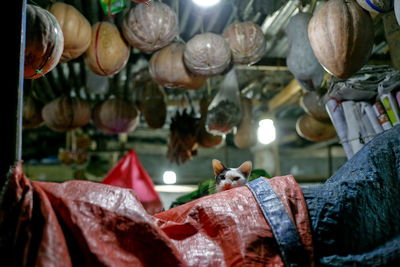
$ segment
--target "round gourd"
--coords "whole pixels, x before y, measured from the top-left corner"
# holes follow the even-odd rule
[[[229,45],[225,39],[220,35],[212,33],[205,33],[203,34],[199,34],[195,36],[186,44],[184,54],[184,62],[188,69],[193,73],[198,75],[207,76],[212,76],[220,74],[228,67],[231,61],[231,51]]]
[[[393,7],[393,0],[357,0],[357,2],[361,7],[370,12],[381,13],[385,13],[390,11]]]
[[[54,131],[61,132],[65,132],[74,130],[80,127],[84,126],[89,123],[91,116],[91,112],[89,104],[85,101],[79,98],[73,97],[61,97],[56,99],[45,105],[42,111],[42,116],[47,126]]]
[[[126,65],[130,54],[130,48],[121,35],[118,29],[114,24],[107,22],[98,22],[92,26],[91,42],[89,47],[86,52],[84,57],[86,65],[88,66],[90,70],[99,75],[105,76],[109,76],[118,72]]]
[[[29,94],[28,96],[24,96],[23,101],[23,110],[22,114],[23,120],[23,129],[31,129],[36,128],[42,125],[43,121],[42,114],[41,115],[42,109],[42,105],[31,96]]]
[[[204,85],[206,78],[202,76],[197,76],[188,71],[183,61],[183,54],[185,47],[185,45],[178,43],[172,43],[153,54],[150,61],[149,65],[149,69],[151,76],[155,82],[162,86],[175,88],[186,89],[197,89]]]
[[[307,140],[314,142],[320,142],[327,141],[336,137],[336,131],[334,127],[331,123],[327,122],[321,122],[306,114],[298,118],[296,125],[296,130],[299,135]]]
[[[371,53],[373,45],[374,33],[373,24],[369,14],[356,3],[355,0],[330,0],[314,15],[310,21],[308,29],[308,34],[313,51],[318,60],[327,71],[337,77],[343,79],[349,78],[363,66],[367,63]]]
[[[42,8],[28,4],[26,10],[26,39],[24,69],[24,78],[29,79],[36,79],[51,71],[58,63],[63,51],[64,42],[63,33],[55,17],[48,11]]]
[[[178,34],[179,29],[177,16],[171,8],[165,4],[154,1],[150,5],[142,4],[138,4],[125,15],[122,24],[122,31],[129,44],[142,51],[149,52],[159,49],[169,44]]]
[[[60,62],[66,62],[72,59],[78,58],[80,56],[87,50],[90,44],[91,40],[91,26],[88,20],[74,7],[68,4],[60,2],[56,2],[51,6],[49,10],[56,18],[62,30],[64,38],[64,48]]]
[[[163,94],[159,87],[151,79],[147,82],[146,82],[143,88],[141,88],[142,92],[140,102],[140,109],[146,122],[150,128],[156,129],[161,128],[165,123],[167,112],[167,107],[165,99]]]
[[[266,44],[265,40],[264,35],[260,27],[256,24],[252,22],[244,22],[240,23],[235,23],[230,25],[224,29],[223,34],[224,37],[228,42],[232,52],[232,59],[234,63],[241,64],[253,64],[261,59],[265,52]]]
[[[109,134],[113,134],[126,133],[133,131],[136,127],[139,121],[139,114],[135,106],[128,102],[122,99],[117,98],[106,100],[95,107],[93,114],[93,122],[96,127],[102,131]]]
[[[315,119],[322,122],[329,122],[331,121],[329,115],[326,110],[323,101],[319,95],[315,92],[308,92],[302,96],[300,100],[300,106],[304,109],[306,113]]]

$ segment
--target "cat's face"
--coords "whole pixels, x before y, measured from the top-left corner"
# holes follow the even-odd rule
[[[250,160],[243,163],[240,167],[236,168],[227,168],[218,160],[214,159],[212,162],[213,167],[216,181],[216,191],[218,192],[236,187],[242,186],[246,184],[252,168],[252,164]]]

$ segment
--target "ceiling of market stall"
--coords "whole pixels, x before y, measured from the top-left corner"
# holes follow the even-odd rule
[[[224,28],[236,20],[243,21],[252,21],[260,25],[266,39],[267,48],[263,58],[253,66],[237,66],[238,78],[242,95],[253,99],[255,120],[274,113],[278,139],[278,146],[281,150],[281,161],[290,162],[289,156],[304,157],[299,148],[309,154],[318,149],[338,144],[336,139],[321,144],[310,142],[297,135],[295,128],[296,121],[304,112],[298,102],[304,91],[300,88],[292,86],[294,77],[286,68],[286,56],[288,52],[288,44],[286,29],[289,19],[301,9],[307,11],[314,8],[318,9],[324,1],[305,1],[224,0],[213,8],[201,9],[190,0],[162,0],[179,14],[179,38],[186,42],[198,33],[209,32],[221,34]],[[217,92],[223,76],[219,75],[209,79],[208,83],[199,89],[187,91],[176,89],[164,88],[167,96],[168,111],[167,118],[163,128],[154,130],[149,128],[142,117],[136,130],[128,134],[126,142],[121,142],[121,136],[108,135],[100,132],[90,125],[83,128],[97,144],[92,155],[93,169],[104,170],[104,166],[111,167],[105,163],[105,158],[123,154],[126,149],[134,148],[143,164],[156,183],[161,183],[161,170],[175,168],[182,184],[194,184],[212,175],[210,158],[219,158],[229,165],[234,166],[249,158],[254,159],[254,150],[241,150],[235,147],[231,134],[227,136],[223,146],[201,150],[192,160],[178,167],[167,160],[166,155],[171,117],[177,110],[191,105],[199,113],[198,100],[207,95],[213,96]],[[85,90],[89,70],[81,57],[72,61],[60,64],[45,76],[34,81],[25,80],[26,88],[34,88],[39,98],[46,103],[71,90],[92,103],[105,99],[108,95],[97,95],[89,93]],[[58,150],[66,145],[66,134],[52,132],[45,125],[37,129],[24,131],[24,139],[23,154],[26,161],[39,161],[45,158],[57,156]],[[133,48],[127,65],[122,71],[108,78],[110,90],[124,90],[133,95],[135,90],[135,82],[148,68],[148,63],[152,53],[146,53]],[[136,4],[127,0],[127,7],[113,18],[107,18],[100,6],[99,1],[61,0],[75,7],[93,24],[104,19],[112,20],[119,28],[126,12]],[[370,63],[375,64],[389,64],[390,60],[382,23],[378,16],[375,20],[375,43]],[[36,3],[44,7],[49,3],[45,0],[37,0]],[[322,160],[326,159],[327,154],[315,156]],[[281,172],[294,171],[282,167]],[[331,170],[336,166],[326,166]],[[101,170],[96,175],[102,176]]]

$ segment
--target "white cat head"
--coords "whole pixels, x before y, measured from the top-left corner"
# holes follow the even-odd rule
[[[252,169],[252,161],[247,161],[242,164],[237,168],[226,168],[219,160],[213,159],[212,164],[214,171],[216,182],[216,191],[218,192],[245,185],[247,182]]]

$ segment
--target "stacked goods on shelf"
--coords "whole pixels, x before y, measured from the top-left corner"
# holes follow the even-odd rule
[[[349,159],[363,147],[368,142],[385,130],[389,129],[394,125],[400,124],[399,102],[397,102],[395,96],[398,92],[400,88],[400,72],[385,66],[365,66],[351,78],[343,81],[337,80],[333,80],[327,95],[329,99],[325,105],[327,110],[336,130],[347,157]]]

